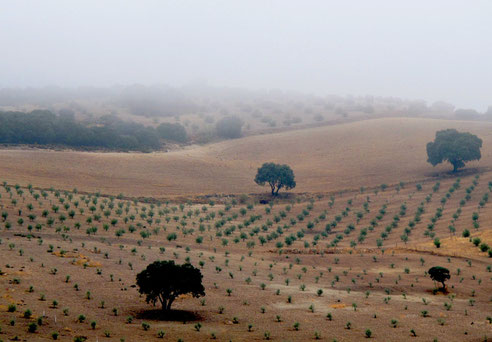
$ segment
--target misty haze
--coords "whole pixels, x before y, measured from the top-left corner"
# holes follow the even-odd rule
[[[261,341],[490,341],[492,337],[492,211],[488,202],[492,188],[492,26],[490,1],[292,1],[120,1],[0,0],[0,259],[0,341]]]

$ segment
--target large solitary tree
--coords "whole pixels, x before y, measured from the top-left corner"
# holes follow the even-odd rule
[[[146,295],[146,301],[154,305],[159,301],[164,311],[170,310],[172,304],[179,295],[191,293],[194,298],[206,295],[202,283],[202,277],[201,271],[190,264],[177,265],[172,261],[157,261],[147,266],[148,267],[137,275],[137,284],[139,288],[139,292]]]
[[[287,165],[283,165],[272,163],[264,163],[258,170],[254,181],[258,184],[262,186],[268,183],[271,188],[271,192],[273,196],[276,196],[281,188],[285,188],[287,190],[294,188],[296,186],[295,177],[293,172],[291,168]]]
[[[434,142],[429,142],[426,147],[428,158],[428,162],[435,166],[443,161],[447,161],[453,165],[453,172],[456,172],[460,168],[464,167],[466,162],[474,160],[479,160],[481,156],[480,148],[482,147],[482,140],[475,135],[467,132],[459,132],[453,128],[436,132],[436,136]]]
[[[442,290],[445,290],[445,281],[450,279],[450,273],[448,269],[440,266],[435,266],[431,268],[430,268],[428,272],[432,280],[436,282],[440,282],[442,285]]]

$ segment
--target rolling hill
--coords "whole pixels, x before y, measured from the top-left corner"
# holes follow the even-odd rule
[[[399,118],[385,118],[338,125],[253,136],[201,146],[193,146],[179,151],[148,153],[115,153],[10,149],[0,150],[0,174],[3,180],[24,185],[31,182],[40,186],[68,189],[79,188],[89,191],[136,196],[171,197],[184,195],[257,193],[266,191],[253,182],[256,169],[264,162],[270,161],[289,164],[295,172],[297,183],[296,192],[330,192],[386,183],[390,184],[402,181],[424,180],[438,173],[449,170],[449,164],[434,168],[426,162],[425,144],[432,140],[437,130],[449,128],[472,132],[483,139],[482,159],[478,162],[469,163],[467,167],[488,171],[492,165],[492,123],[427,119]]]

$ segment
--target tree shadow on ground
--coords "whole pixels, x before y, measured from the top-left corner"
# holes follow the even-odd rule
[[[451,292],[449,291],[447,287],[443,289],[442,287],[438,287],[440,288],[428,289],[424,291],[427,293],[429,293],[433,295],[442,295],[446,296],[450,294]]]
[[[257,201],[261,204],[269,204],[270,202],[274,202],[279,201],[283,202],[292,200],[300,196],[302,194],[297,193],[287,192],[281,192],[275,196],[268,192],[264,192],[266,193],[249,194],[249,197]]]
[[[164,311],[160,309],[154,309],[150,310],[143,310],[135,312],[134,315],[137,319],[141,319],[159,321],[176,321],[187,322],[200,321],[204,318],[199,314],[195,312],[182,310],[174,310]]]
[[[452,170],[442,171],[429,172],[425,174],[426,177],[430,177],[442,179],[460,177],[468,176],[483,173],[491,170],[487,167],[469,167],[471,168],[466,168],[458,170],[457,172],[453,172]]]

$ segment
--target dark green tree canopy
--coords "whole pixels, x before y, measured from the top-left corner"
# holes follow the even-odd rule
[[[431,268],[430,268],[428,272],[430,276],[433,281],[439,282],[442,284],[442,288],[445,289],[445,281],[450,279],[450,274],[449,270],[443,267],[439,266],[435,266]]]
[[[244,123],[241,119],[235,116],[228,116],[230,117],[225,117],[220,120],[216,123],[216,127],[217,135],[221,137],[230,139],[237,138],[241,137],[242,133],[242,127]]]
[[[482,147],[482,140],[475,135],[467,132],[459,132],[453,128],[436,132],[435,142],[430,142],[426,145],[428,157],[428,162],[435,166],[443,161],[447,161],[453,165],[453,172],[456,172],[460,168],[464,167],[467,161],[475,160],[479,160],[481,156],[480,148]]]
[[[84,149],[100,148],[122,150],[136,150],[147,151],[161,149],[161,144],[154,128],[131,122],[124,121],[114,116],[104,116],[88,124],[76,120],[70,115],[56,115],[46,110],[36,110],[29,113],[17,112],[0,112],[0,143],[13,144],[32,144],[69,146]]]
[[[288,190],[293,188],[296,186],[295,177],[293,172],[291,168],[287,165],[283,165],[272,163],[264,163],[258,170],[254,181],[258,184],[262,186],[266,183],[270,184],[272,195],[277,195],[280,189],[284,188]]]
[[[180,142],[186,142],[188,138],[185,128],[181,124],[177,123],[162,123],[155,129],[160,137],[160,138],[173,141]]]
[[[204,288],[202,284],[202,275],[199,269],[195,268],[190,264],[177,265],[172,261],[157,261],[147,266],[148,267],[137,275],[137,284],[139,288],[139,292],[146,295],[146,301],[155,305],[158,300],[162,305],[162,310],[170,310],[172,304],[179,295],[190,293],[195,297],[205,296]]]

